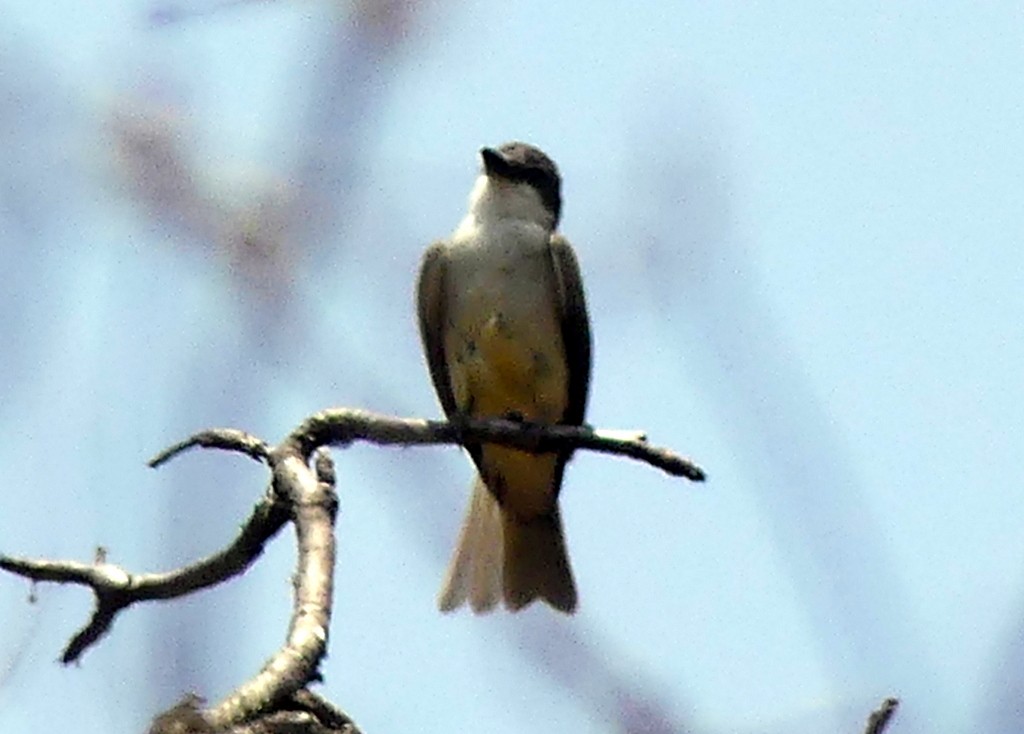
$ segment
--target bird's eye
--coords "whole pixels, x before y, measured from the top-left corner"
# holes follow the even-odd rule
[[[536,168],[527,168],[522,170],[522,176],[525,181],[531,184],[536,185],[541,183],[545,180],[545,176],[544,172]]]

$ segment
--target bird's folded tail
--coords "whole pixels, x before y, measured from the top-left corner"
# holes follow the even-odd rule
[[[539,597],[556,609],[571,614],[576,608],[577,594],[565,545],[564,536],[558,509],[556,505],[551,512],[525,521],[507,512],[502,515],[504,534],[504,553],[503,586],[505,605],[515,612]]]
[[[439,608],[446,613],[468,601],[475,613],[490,611],[502,597],[510,610],[516,611],[539,597],[558,610],[568,613],[575,611],[577,597],[557,506],[549,513],[525,521],[502,509],[479,477],[473,487],[470,503],[439,599]]]
[[[468,600],[475,613],[490,611],[500,599],[502,586],[501,578],[503,549],[502,542],[503,533],[500,508],[496,500],[486,488],[482,480],[478,476],[472,490],[470,502],[438,601],[441,611],[446,612],[454,610]]]

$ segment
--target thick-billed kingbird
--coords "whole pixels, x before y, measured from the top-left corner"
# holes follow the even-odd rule
[[[578,262],[568,240],[556,232],[561,212],[560,176],[554,162],[537,147],[515,142],[481,150],[482,170],[469,197],[469,211],[449,239],[432,244],[423,257],[417,291],[420,330],[432,380],[443,409],[449,417],[501,418],[545,424],[583,424],[591,369],[591,334]],[[479,474],[439,599],[441,611],[453,610],[467,600],[476,613],[492,609],[501,598],[509,610],[518,610],[539,597],[566,614],[575,611],[577,596],[558,509],[558,497],[569,452],[534,454],[490,444],[466,446]]]

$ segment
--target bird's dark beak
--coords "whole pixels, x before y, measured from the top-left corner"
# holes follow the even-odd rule
[[[488,176],[507,176],[509,169],[509,165],[503,154],[493,148],[483,147],[480,152],[483,163],[484,171]]]

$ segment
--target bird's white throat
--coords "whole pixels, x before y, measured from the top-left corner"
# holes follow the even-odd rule
[[[464,225],[468,223],[466,220],[475,220],[471,226],[475,228],[486,228],[492,225],[518,222],[540,226],[549,231],[554,227],[554,216],[545,206],[538,191],[528,183],[503,180],[479,175],[469,197],[469,209]]]

